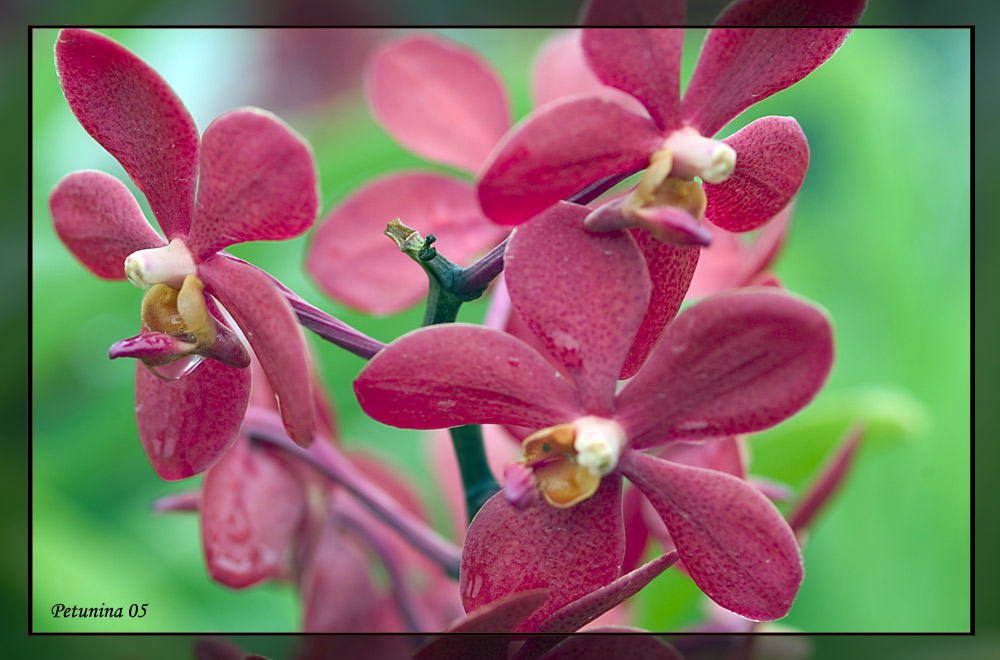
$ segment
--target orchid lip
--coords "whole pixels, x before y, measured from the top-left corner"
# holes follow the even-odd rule
[[[576,435],[573,446],[577,456],[577,463],[586,468],[595,476],[606,476],[615,470],[626,441],[626,434],[621,425],[614,420],[592,416],[587,416],[574,421]]]
[[[196,275],[197,269],[191,252],[180,238],[175,238],[165,246],[140,250],[132,253],[125,259],[124,270],[126,278],[136,286],[146,289],[156,284],[165,284],[179,290],[188,275]]]

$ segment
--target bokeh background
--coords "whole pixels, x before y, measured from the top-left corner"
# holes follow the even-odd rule
[[[857,30],[837,56],[803,82],[746,112],[724,134],[766,113],[796,116],[810,140],[813,159],[778,273],[791,289],[825,306],[834,317],[839,357],[830,385],[814,406],[788,424],[753,440],[753,472],[802,485],[822,454],[853,419],[865,419],[872,427],[848,485],[812,532],[806,551],[807,581],[785,625],[804,631],[968,631],[970,624],[970,44],[969,30]],[[157,481],[136,440],[132,415],[132,364],[107,361],[107,345],[136,331],[139,291],[125,284],[100,282],[76,263],[53,236],[45,202],[49,190],[63,175],[81,168],[101,169],[125,178],[120,167],[80,129],[62,99],[51,64],[55,30],[36,30],[31,35],[32,142],[32,549],[31,628],[37,631],[295,631],[298,613],[294,591],[276,585],[235,593],[208,583],[201,559],[196,519],[149,515],[152,499],[192,485]],[[290,83],[288,63],[273,67],[279,48],[270,32],[103,30],[145,58],[174,86],[202,129],[220,112],[249,103],[277,111],[313,144],[319,160],[325,210],[360,182],[384,170],[424,165],[395,146],[370,118],[357,84],[367,39],[344,35],[305,80],[311,89],[326,85],[330,95],[298,97],[277,85]],[[403,470],[420,475],[428,467],[423,437],[380,427],[361,415],[349,392],[361,360],[314,340],[326,383],[339,412],[345,444],[369,448]],[[268,269],[299,293],[373,336],[387,341],[419,323],[420,309],[386,320],[366,318],[325,299],[301,271],[307,237],[287,243],[242,246],[234,252]],[[502,31],[445,30],[447,36],[474,46],[502,73],[518,117],[528,110],[527,82],[531,56],[552,30]],[[637,623],[655,630],[676,630],[698,618],[702,600],[683,579],[668,572],[636,598]],[[103,628],[66,619],[54,624],[46,612],[53,602],[91,602],[158,602],[156,617]],[[686,71],[692,66],[703,31],[689,31]],[[423,486],[442,526],[446,517],[429,484]],[[464,309],[468,321],[482,317],[482,304]]]

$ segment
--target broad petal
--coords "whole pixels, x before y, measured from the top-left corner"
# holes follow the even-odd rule
[[[610,658],[617,660],[685,660],[673,647],[653,635],[645,634],[647,631],[632,628],[608,626],[587,631],[601,635],[580,635],[571,637],[543,656],[544,660],[606,660]]]
[[[829,374],[833,357],[832,331],[826,316],[820,309],[784,293],[762,288],[749,288],[714,296],[686,310],[668,327],[645,366],[619,395],[616,418],[625,426],[634,448],[646,448],[682,438],[716,437],[763,430],[787,418],[807,404],[819,390]]]
[[[748,460],[746,441],[742,436],[730,436],[722,438],[713,438],[695,443],[673,443],[658,452],[659,457],[676,463],[718,471],[746,480]]]
[[[97,33],[80,29],[65,29],[60,32],[55,50],[57,71],[64,94],[74,114],[88,133],[120,162],[133,181],[146,196],[152,211],[168,240],[187,234],[192,218],[197,180],[199,139],[197,128],[190,114],[170,87],[149,65],[119,44]]]
[[[504,254],[506,281],[512,303],[528,327],[542,342],[547,352],[565,366],[576,385],[584,413],[608,416],[612,413],[616,382],[630,345],[648,304],[650,285],[642,257],[631,237],[624,231],[593,233],[584,230],[583,221],[591,209],[562,201],[515,231]]]
[[[254,267],[219,255],[200,264],[198,274],[206,286],[206,291],[216,297],[233,317],[246,336],[277,398],[282,419],[290,438],[302,447],[312,443],[315,427],[314,396],[312,390],[313,376],[304,334],[290,305],[267,275]]]
[[[702,591],[719,605],[744,617],[758,621],[774,620],[787,614],[803,577],[802,558],[794,533],[770,501],[745,481],[721,472],[672,463],[632,450],[623,455],[620,466],[624,474],[641,489],[657,510],[667,527],[688,572]]]
[[[554,612],[571,602],[611,582],[618,576],[624,553],[624,534],[621,509],[621,479],[612,475],[602,479],[601,485],[592,497],[566,509],[553,508],[540,498],[526,509],[515,509],[500,492],[487,501],[470,525],[464,546],[459,585],[466,610],[472,611],[514,593],[540,588],[552,589],[552,593],[542,606],[518,627],[518,632],[532,632]]]
[[[638,372],[659,339],[664,328],[676,315],[684,299],[699,260],[700,249],[696,247],[672,245],[658,240],[648,231],[635,229],[631,232],[644,256],[652,287],[650,302],[625,361],[620,375],[621,379],[631,378]]]
[[[306,231],[315,220],[318,208],[317,174],[314,158],[308,145],[283,122],[272,114],[258,109],[243,109],[227,113],[214,120],[205,132],[200,157],[200,177],[197,199],[196,217],[186,243],[198,262],[227,246],[246,241],[290,239]]]
[[[261,447],[252,447],[248,441],[240,440],[205,476],[201,504],[201,533],[207,568],[212,579],[230,588],[244,588],[277,575],[282,567],[294,533],[305,510],[304,495],[295,477],[285,469],[281,461]]]
[[[680,69],[685,30],[676,28],[650,29],[619,28],[615,29],[584,29],[582,39],[582,45],[587,61],[599,80],[609,86],[623,91],[639,99],[661,131],[671,130],[679,127],[681,122]]]
[[[427,296],[427,279],[418,265],[402,254],[394,242],[384,235],[386,224],[397,217],[423,235],[434,234],[437,239],[435,246],[453,262],[464,266],[499,243],[507,233],[507,229],[499,227],[484,217],[470,183],[442,175],[427,173],[392,174],[372,181],[352,194],[323,219],[313,234],[306,262],[306,267],[325,292],[338,301],[371,314],[387,314],[401,311]]]
[[[127,187],[116,178],[99,171],[81,171],[66,175],[53,190],[49,199],[49,205],[57,235],[74,256],[89,270],[100,277],[108,279],[125,279],[124,261],[133,251],[162,246],[166,243],[147,222],[137,202]]]
[[[495,329],[465,324],[447,324],[418,329],[398,338],[369,361],[355,381],[354,389],[362,409],[377,421],[401,428],[434,429],[477,423],[511,424],[541,428],[572,420],[580,416],[576,392],[539,353],[517,339]]]
[[[683,27],[686,23],[686,2],[682,0],[589,0],[584,6],[581,23],[588,26],[672,26]]]
[[[706,136],[712,136],[746,108],[801,80],[833,55],[850,33],[851,29],[811,28],[788,29],[774,26],[848,26],[857,24],[866,4],[865,0],[824,0],[803,3],[796,0],[742,0],[729,7],[715,20],[716,25],[767,26],[771,28],[739,29],[712,28],[708,34],[683,101],[684,121]]]
[[[722,184],[703,184],[707,200],[706,219],[725,230],[736,232],[746,232],[760,227],[787,206],[803,183],[809,163],[809,149],[805,136],[794,118],[772,116],[756,120],[725,140],[737,151],[736,167],[732,175]]]
[[[136,419],[140,441],[156,473],[164,480],[172,481],[186,478],[207,470],[231,447],[237,436],[248,404],[250,392],[250,371],[227,366],[209,359],[201,362],[194,370],[177,380],[166,381],[153,374],[140,362],[136,362]]]
[[[516,225],[526,221],[556,202],[567,198],[608,176],[634,173],[647,166],[649,157],[657,148],[662,138],[654,123],[610,100],[598,97],[570,97],[539,108],[505,136],[484,166],[478,185],[479,201],[486,216],[501,224]]]
[[[474,173],[478,171],[486,157],[510,125],[509,103],[498,76],[476,53],[464,46],[428,35],[419,35],[398,40],[380,49],[373,58],[369,72],[369,99],[374,115],[398,142],[420,156]]]

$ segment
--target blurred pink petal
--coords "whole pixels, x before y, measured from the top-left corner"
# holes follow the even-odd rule
[[[368,624],[377,601],[377,594],[371,580],[369,563],[358,543],[336,526],[327,524],[323,528],[311,557],[307,562],[301,580],[303,611],[302,631],[306,633],[361,632],[368,630]]]
[[[582,45],[587,61],[599,80],[609,86],[626,92],[640,101],[661,131],[669,131],[680,127],[681,102],[679,77],[685,30],[666,28],[661,29],[605,28],[583,30]]]
[[[316,218],[318,199],[315,161],[307,144],[277,117],[260,109],[242,109],[221,115],[206,128],[200,154],[200,170],[195,221],[185,242],[198,262],[230,245],[247,241],[288,239],[299,235],[308,229]]]
[[[736,167],[732,175],[722,184],[703,184],[708,203],[705,216],[711,223],[733,232],[746,232],[757,228],[775,216],[786,207],[802,185],[809,164],[809,149],[804,134],[796,121],[789,117],[764,117],[753,122],[725,140],[737,151]]]
[[[277,398],[282,419],[290,438],[302,447],[312,443],[315,427],[315,420],[311,365],[302,329],[289,303],[266,274],[249,265],[220,255],[199,264],[199,275],[206,285],[206,291],[215,296],[233,317],[246,336],[257,357]]]
[[[625,361],[620,376],[621,380],[630,378],[636,374],[659,339],[663,330],[675,316],[681,305],[699,260],[700,249],[696,247],[675,245],[660,241],[648,231],[633,229],[631,233],[643,254],[652,286],[650,302]]]
[[[851,29],[807,28],[783,29],[775,26],[845,26],[857,24],[866,4],[865,0],[820,0],[804,3],[797,0],[742,0],[733,4],[716,19],[716,25],[767,26],[773,28],[739,29],[714,28],[709,31],[683,101],[684,120],[707,136],[713,135],[748,107],[801,80],[833,55],[850,33]]]
[[[685,465],[715,470],[746,480],[748,459],[746,441],[742,436],[729,436],[722,438],[712,438],[695,443],[677,442],[664,447],[656,453],[661,458]]]
[[[582,24],[590,26],[684,26],[686,22],[686,0],[590,0],[584,4],[582,15]]]
[[[69,28],[61,31],[56,44],[56,66],[64,94],[74,114],[88,133],[121,163],[131,178],[146,196],[153,213],[168,240],[187,234],[192,218],[197,181],[199,137],[196,125],[187,110],[166,82],[147,64],[135,55],[107,37],[86,30]]]
[[[644,492],[665,522],[689,574],[704,593],[727,609],[752,620],[774,620],[787,614],[803,576],[801,555],[793,532],[777,510],[761,493],[742,480],[717,471],[679,465],[637,452],[626,452],[621,464],[623,473]]]
[[[510,424],[540,428],[578,417],[577,394],[537,352],[519,340],[496,330],[479,326],[456,323],[422,328],[403,335],[369,361],[355,381],[355,392],[362,409],[377,421],[402,428],[433,429],[476,423]]]
[[[624,552],[624,536],[621,509],[621,480],[613,475],[604,478],[593,496],[567,509],[556,509],[540,499],[531,507],[521,510],[509,505],[502,492],[488,500],[470,525],[464,548],[459,586],[467,612],[471,612],[513,593],[539,588],[551,589],[552,593],[543,605],[517,628],[519,632],[533,632],[544,619],[567,604],[600,587],[610,583],[618,576]]]
[[[136,362],[135,402],[138,433],[144,449],[156,473],[164,480],[173,481],[199,474],[213,465],[232,445],[239,431],[250,395],[250,371],[227,366],[213,360],[204,360],[194,370],[177,380],[167,381],[155,376],[140,362]]]
[[[296,477],[285,468],[281,461],[261,447],[253,446],[242,438],[205,476],[202,494],[201,519],[202,540],[207,568],[211,578],[230,588],[244,588],[277,575],[286,561],[293,535],[305,511],[305,497]]]
[[[479,200],[485,215],[500,224],[513,225],[522,223],[553,204],[582,190],[592,183],[612,175],[633,173],[647,166],[650,154],[657,149],[662,138],[655,125],[648,118],[636,114],[610,100],[594,97],[571,97],[547,105],[537,110],[504,137],[487,161],[478,185]]]
[[[644,448],[663,444],[674,439],[724,436],[764,429],[791,416],[811,400],[828,377],[833,357],[831,328],[824,312],[789,295],[761,288],[719,294],[691,307],[670,324],[645,365],[619,395],[617,418],[626,426],[634,448]]]
[[[192,490],[174,493],[157,498],[153,503],[152,510],[155,513],[195,512],[200,510],[201,500],[201,490]]]
[[[864,426],[852,429],[843,439],[831,457],[826,460],[817,477],[810,485],[788,516],[788,522],[797,533],[806,529],[819,512],[842,484],[852,464],[860,442],[866,432]]]
[[[360,310],[375,314],[386,314],[399,311],[423,299],[427,293],[427,279],[419,266],[401,253],[397,245],[384,234],[387,223],[397,217],[423,235],[434,234],[437,240],[434,245],[454,263],[467,265],[501,241],[508,231],[483,218],[471,183],[432,173],[407,173],[389,175],[369,182],[338,204],[319,224],[312,237],[306,261],[306,267],[325,292],[337,300]]]
[[[510,127],[510,111],[505,92],[496,74],[476,53],[466,47],[434,36],[418,35],[393,42],[379,49],[372,59],[369,71],[369,98],[375,116],[400,144],[422,157],[475,173],[500,137]]]
[[[69,174],[60,181],[50,195],[49,204],[56,232],[62,242],[87,269],[100,277],[108,279],[125,279],[124,261],[133,251],[162,246],[165,242],[146,221],[138,203],[127,187],[114,177],[99,171],[80,171]]]
[[[514,232],[505,254],[506,282],[514,306],[526,324],[541,340],[547,352],[566,367],[578,390],[582,412],[605,416],[612,415],[616,382],[625,358],[648,304],[650,287],[646,270],[634,241],[625,231],[594,233],[584,230],[583,220],[590,211],[585,207],[561,202]],[[594,322],[597,314],[616,320],[613,324]]]
[[[601,635],[582,635],[572,636],[544,655],[544,660],[685,660],[682,656],[668,644],[653,635],[635,633],[643,633],[647,631],[625,628],[610,627],[587,631]]]

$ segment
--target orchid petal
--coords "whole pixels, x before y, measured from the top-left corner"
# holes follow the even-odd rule
[[[525,509],[517,509],[508,502],[502,492],[489,499],[471,523],[464,544],[459,585],[466,610],[472,611],[513,593],[539,588],[551,589],[552,593],[542,606],[517,627],[519,632],[532,632],[555,611],[588,593],[610,583],[618,576],[624,552],[624,535],[621,508],[621,480],[613,475],[604,478],[593,496],[567,509],[554,508],[539,498]]]
[[[56,233],[69,250],[88,270],[105,279],[125,279],[124,260],[137,250],[163,246],[165,242],[147,222],[135,198],[125,185],[110,175],[96,171],[81,171],[65,176],[50,194],[49,203]]]
[[[580,417],[576,393],[537,352],[519,340],[494,329],[457,323],[422,328],[403,335],[377,354],[359,374],[354,386],[361,407],[370,416],[380,422],[401,428],[434,429],[477,423],[513,424],[541,428]]]
[[[842,484],[852,464],[860,442],[865,433],[865,427],[858,427],[851,430],[841,441],[834,454],[827,460],[817,476],[789,514],[788,521],[791,527],[798,533],[806,529],[816,516]]]
[[[774,620],[787,614],[803,577],[802,557],[793,532],[776,508],[766,497],[743,480],[721,472],[677,464],[630,450],[623,456],[620,465],[623,472],[647,497],[659,513],[667,527],[688,573],[703,592],[719,605],[744,617],[757,621]]]
[[[591,209],[562,201],[515,231],[504,254],[506,281],[513,305],[527,325],[542,342],[548,353],[565,366],[576,385],[584,412],[607,416],[612,413],[615,388],[623,362],[648,304],[650,285],[641,254],[627,232],[590,233],[583,228],[583,221]],[[599,322],[598,316],[615,322]]]
[[[277,117],[260,109],[242,109],[219,116],[205,131],[200,157],[201,172],[197,197],[196,217],[186,243],[197,261],[203,260],[225,247],[245,241],[290,239],[308,230],[316,217],[318,206],[317,177],[314,159],[307,144]]]
[[[658,240],[648,231],[632,230],[632,234],[644,256],[652,286],[650,302],[625,361],[620,375],[621,379],[629,378],[637,373],[658,340],[664,328],[675,316],[680,307],[698,263],[700,250],[696,247],[672,245]]]
[[[723,472],[745,480],[747,476],[748,457],[745,439],[741,436],[729,436],[724,438],[713,438],[695,443],[672,443],[658,452],[659,457],[676,463]]]
[[[611,658],[615,660],[685,660],[671,645],[650,634],[636,634],[648,632],[640,629],[613,626],[590,629],[586,632],[602,634],[572,636],[544,655],[544,660],[605,660]]]
[[[786,207],[802,185],[809,165],[809,148],[804,134],[796,121],[789,117],[764,117],[753,122],[725,140],[737,151],[736,167],[731,176],[722,184],[703,184],[707,200],[706,219],[718,226],[731,232],[746,232],[757,228],[775,216]]]
[[[212,579],[230,588],[243,588],[277,575],[282,567],[293,536],[305,509],[305,498],[297,480],[274,455],[244,440],[239,442],[205,475],[201,506],[201,530],[207,568]]]
[[[420,156],[475,173],[510,124],[509,102],[497,74],[471,50],[464,46],[427,35],[420,35],[403,39],[385,46],[374,55],[369,73],[369,97],[373,113],[398,142]]]
[[[648,118],[636,114],[608,99],[596,97],[571,97],[547,105],[534,112],[504,137],[485,165],[478,186],[480,204],[486,216],[501,224],[514,225],[524,222],[556,202],[569,197],[607,176],[631,174],[647,166],[651,154],[657,149],[662,138],[658,129]]]
[[[683,27],[686,22],[686,0],[589,0],[584,7],[582,24],[590,26],[672,26]]]
[[[634,448],[646,448],[682,438],[715,437],[762,430],[784,420],[806,405],[819,390],[829,374],[833,357],[832,332],[824,311],[789,295],[763,288],[754,288],[719,294],[688,309],[669,325],[643,368],[619,395],[617,419],[626,427]]]
[[[140,441],[156,473],[164,480],[172,481],[186,478],[207,470],[231,447],[237,436],[248,404],[250,392],[250,372],[246,369],[237,369],[209,359],[203,361],[192,371],[177,380],[166,381],[153,374],[140,362],[136,362],[136,384],[135,389],[136,419]]]
[[[680,70],[685,30],[675,28],[649,29],[621,28],[617,29],[589,29],[583,31],[582,45],[587,61],[599,80],[609,86],[629,93],[641,102],[661,131],[672,130],[681,126]]]
[[[129,176],[146,196],[152,211],[168,240],[187,234],[192,217],[197,179],[198,130],[190,114],[170,87],[149,65],[119,44],[99,34],[80,29],[65,29],[60,32],[55,50],[57,70],[64,94],[74,114],[88,133],[122,164]]]
[[[866,4],[864,0],[824,0],[803,3],[796,0],[745,0],[734,4],[718,17],[716,25],[772,26],[768,28],[714,28],[709,31],[683,101],[684,122],[698,129],[702,135],[712,136],[748,107],[801,80],[833,55],[850,33],[851,29],[805,28],[797,26],[845,26],[857,24]]]
[[[303,616],[302,630],[306,633],[355,632],[364,631],[377,605],[378,597],[370,577],[370,568],[364,552],[354,538],[344,534],[338,526],[328,524],[323,526],[314,551],[306,564],[301,581]]]
[[[446,176],[428,173],[393,174],[374,180],[352,194],[325,217],[314,232],[306,261],[307,268],[326,293],[338,301],[371,314],[390,314],[413,305],[427,295],[427,280],[418,265],[410,261],[384,233],[387,223],[397,217],[423,235],[434,234],[437,239],[434,245],[458,265],[466,265],[501,241],[508,231],[483,217],[471,184]]]
[[[246,336],[276,396],[283,422],[290,438],[302,447],[312,443],[315,427],[314,396],[312,390],[313,377],[304,334],[290,305],[269,277],[254,267],[219,255],[200,264],[198,274],[206,286],[206,291],[216,297],[233,317]]]
[[[649,529],[642,516],[642,503],[645,498],[638,489],[626,486],[623,496],[623,515],[626,538],[625,556],[622,567],[622,574],[630,572],[638,567],[645,553],[649,537]]]

